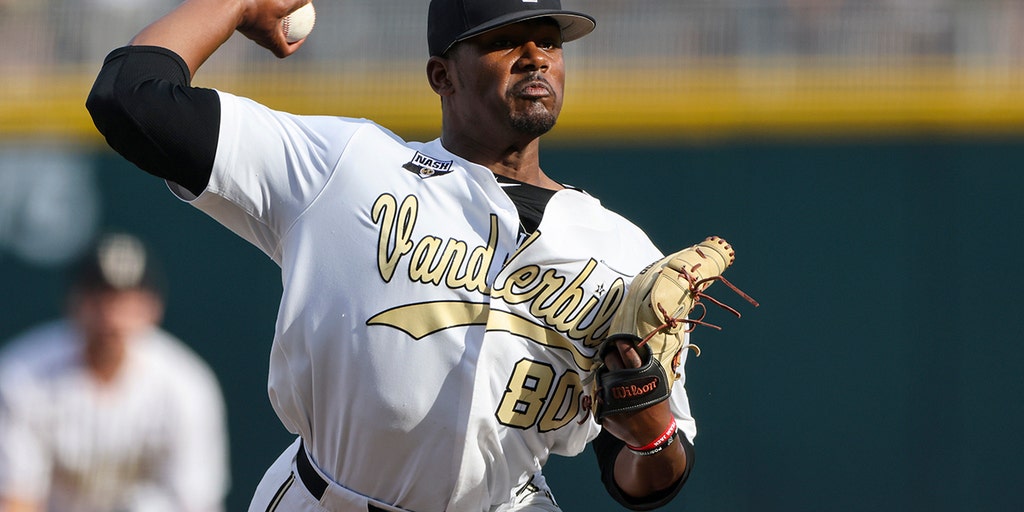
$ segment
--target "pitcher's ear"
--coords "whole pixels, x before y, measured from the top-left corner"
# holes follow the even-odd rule
[[[450,68],[453,64],[451,60],[441,57],[431,56],[427,62],[426,70],[429,83],[432,89],[440,96],[449,96],[453,91],[453,86],[452,77],[450,73]]]

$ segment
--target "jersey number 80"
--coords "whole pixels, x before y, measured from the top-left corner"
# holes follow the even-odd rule
[[[499,422],[506,426],[527,429],[535,426],[542,432],[552,431],[564,426],[578,414],[583,387],[579,374],[569,368],[556,380],[555,370],[550,364],[527,359],[522,359],[516,363],[506,386],[506,390],[496,412]]]

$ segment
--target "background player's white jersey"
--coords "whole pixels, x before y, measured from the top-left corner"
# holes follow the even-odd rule
[[[197,198],[175,187],[176,192],[272,257],[282,268],[283,291],[271,359],[269,394],[275,409],[287,429],[302,436],[315,462],[326,476],[354,492],[414,511],[486,511],[511,500],[513,492],[538,472],[550,453],[576,455],[600,429],[581,405],[597,347],[631,277],[661,255],[644,233],[578,190],[559,190],[550,201],[536,233],[521,238],[518,211],[488,169],[450,154],[439,142],[407,143],[369,121],[327,117],[304,117],[274,112],[243,98],[221,93],[221,129],[213,175],[205,192]],[[692,439],[695,430],[681,382],[672,398],[683,431]]]
[[[82,353],[84,342],[67,321],[57,321],[33,329],[6,345],[0,359],[0,494],[47,505],[50,512],[208,512],[221,510],[228,482],[225,412],[220,389],[211,370],[190,350],[163,330],[153,329],[133,340],[124,367],[113,382],[98,384],[84,365]]]

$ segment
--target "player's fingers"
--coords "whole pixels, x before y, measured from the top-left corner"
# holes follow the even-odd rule
[[[642,360],[639,354],[630,342],[622,340],[616,340],[616,350],[609,350],[604,357],[604,363],[611,371],[627,368],[639,368],[642,364]]]
[[[294,43],[288,43],[285,39],[283,32],[279,32],[273,33],[268,36],[261,33],[251,33],[243,32],[244,35],[269,51],[279,58],[284,58],[294,53],[305,43],[306,39],[303,39]]]
[[[604,357],[603,361],[607,368],[611,371],[621,370],[621,369],[625,368],[625,365],[620,354],[617,350],[610,350]]]
[[[280,54],[276,53],[275,54],[277,57],[282,58],[286,57],[294,53],[308,40],[304,38],[300,40],[292,43],[285,42],[285,45]]]
[[[639,368],[642,364],[642,359],[632,343],[621,339],[616,341],[617,346],[620,358],[626,368]]]
[[[308,2],[308,0],[247,0],[242,21],[237,28],[238,31],[261,46],[267,49],[281,59],[294,53],[301,47],[304,40],[293,43],[288,43],[284,31],[282,21],[289,14]]]

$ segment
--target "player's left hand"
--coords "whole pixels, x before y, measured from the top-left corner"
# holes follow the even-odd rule
[[[645,445],[660,435],[672,420],[672,414],[670,408],[670,402],[666,400],[642,409],[625,413],[606,415],[602,421],[602,426],[611,434],[630,445],[641,446]],[[615,341],[617,350],[609,350],[603,361],[609,371],[613,372],[621,369],[641,367],[643,363],[642,358],[633,344],[625,340]]]

